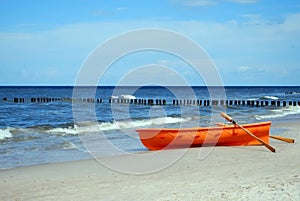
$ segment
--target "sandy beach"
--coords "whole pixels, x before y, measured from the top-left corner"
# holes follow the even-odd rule
[[[280,135],[294,138],[296,143],[290,144],[275,140],[271,140],[271,145],[276,148],[276,153],[271,152],[263,146],[247,147],[216,147],[205,159],[199,159],[199,152],[208,147],[189,149],[186,154],[175,163],[169,167],[154,173],[139,175],[122,174],[102,166],[95,160],[89,160],[31,166],[0,171],[0,200],[300,200],[300,132],[299,123],[294,123],[283,123],[271,126],[279,128],[289,128]],[[126,161],[126,156],[120,156]],[[171,153],[175,150],[167,150]]]

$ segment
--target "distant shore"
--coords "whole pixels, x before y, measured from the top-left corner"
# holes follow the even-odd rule
[[[173,165],[158,172],[138,176],[119,173],[104,167],[95,160],[87,160],[23,167],[0,171],[0,200],[262,200],[300,200],[300,174],[299,170],[300,164],[300,125],[296,122],[287,122],[273,125],[274,128],[285,129],[280,135],[295,138],[296,143],[292,144],[271,140],[271,144],[276,148],[277,153],[272,153],[263,146],[247,147],[217,147],[203,160],[199,160],[199,151],[208,147],[189,149],[186,154]],[[171,152],[175,150],[167,150]]]

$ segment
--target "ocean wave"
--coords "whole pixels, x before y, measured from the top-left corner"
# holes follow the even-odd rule
[[[136,97],[132,95],[126,94],[125,95],[115,96],[110,96],[111,99],[131,99],[129,100],[133,99],[136,99]]]
[[[300,95],[300,92],[296,92],[293,91],[289,92],[285,92],[285,95]]]
[[[51,129],[47,131],[47,133],[54,134],[58,134],[65,135],[63,134],[73,135],[89,133],[103,131],[118,130],[135,128],[148,126],[159,125],[171,124],[184,122],[189,120],[187,119],[180,118],[174,117],[160,117],[156,118],[149,119],[133,120],[128,120],[109,122],[83,122],[73,125],[75,126],[70,126],[67,128],[62,128],[60,127]]]
[[[78,146],[76,145],[72,142],[68,141],[65,141],[63,142],[50,145],[44,147],[43,150],[61,150],[59,149],[67,150],[73,150],[71,149],[75,150],[73,149],[79,150]]]
[[[274,100],[278,100],[279,98],[275,96],[263,96],[262,99],[269,99]]]
[[[153,126],[161,126],[169,124],[181,123],[186,122],[190,120],[189,118],[173,117],[156,117],[158,118],[142,119],[124,120],[109,122],[80,122],[75,124],[73,123],[69,123],[58,125],[39,125],[33,126],[26,128],[15,128],[9,127],[0,129],[0,140],[8,139],[13,137],[13,135],[16,136],[16,140],[20,135],[17,134],[24,134],[28,133],[35,134],[65,135],[75,135],[82,134],[93,133],[101,131],[109,131],[127,129],[134,129],[142,127]]]
[[[284,117],[288,115],[299,114],[300,114],[300,106],[289,106],[287,107],[283,107],[279,109],[270,110],[270,114],[262,115],[257,115],[254,117],[258,120],[267,119],[271,119],[275,118]]]
[[[250,101],[265,100],[278,100],[279,98],[275,96],[271,96],[265,95],[267,96],[263,96],[258,98],[249,98],[246,100]]]
[[[72,126],[67,127],[69,128],[65,128],[59,127],[50,129],[45,131],[46,133],[53,134],[57,134],[62,135],[66,134],[71,135],[76,135],[78,134],[78,130],[76,125]]]
[[[4,140],[8,138],[11,138],[12,136],[12,132],[13,128],[8,127],[4,129],[0,129],[0,140]]]
[[[76,149],[80,149],[77,147],[78,146],[73,143],[68,141],[68,142],[63,143],[63,146],[62,146],[64,150]]]

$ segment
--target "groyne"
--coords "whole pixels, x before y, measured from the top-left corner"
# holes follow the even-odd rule
[[[178,106],[182,105],[201,106],[242,106],[261,107],[272,106],[276,107],[295,106],[300,106],[300,101],[290,100],[218,100],[202,99],[198,100],[190,99],[175,99],[169,102],[165,99],[142,99],[138,98],[134,99],[112,98],[107,99],[99,98],[78,98],[66,97],[68,98],[60,97],[62,98],[54,97],[37,97],[27,98],[21,97],[9,98],[5,97],[1,100],[5,102],[20,103],[45,103],[62,101],[65,102],[78,102],[97,103],[101,103],[122,104],[126,104],[149,105],[173,105]]]

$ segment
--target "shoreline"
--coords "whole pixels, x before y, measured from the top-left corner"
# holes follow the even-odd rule
[[[199,152],[209,149],[208,147],[194,148],[189,149],[181,158],[172,165],[158,172],[141,175],[133,175],[116,172],[103,166],[95,160],[91,159],[57,163],[44,164],[0,170],[0,200],[116,200],[197,200],[201,199],[210,200],[258,200],[262,198],[272,200],[300,200],[300,194],[300,145],[299,122],[284,122],[271,125],[276,129],[284,129],[281,136],[295,138],[295,144],[289,144],[271,139],[271,143],[276,149],[276,153],[272,153],[263,146],[235,147],[215,147],[211,153],[204,159],[199,159]],[[114,157],[127,161],[127,156],[116,156]],[[176,150],[166,150],[171,154]]]
[[[94,160],[93,156],[92,156],[88,153],[86,153],[87,157],[83,157],[78,159],[69,159],[62,161],[58,160],[58,161],[49,162],[41,163],[36,163],[25,165],[21,165],[13,167],[0,167],[0,171],[2,171],[19,168],[28,167],[34,166],[51,164],[62,163],[66,163],[70,162],[77,161]],[[286,119],[288,120],[276,120],[272,121],[271,129],[270,131],[270,135],[281,135],[282,131],[287,131],[286,125],[290,125],[293,126],[293,125],[298,123],[299,122],[291,119]],[[136,154],[146,152],[148,151],[146,147],[145,150],[134,152],[128,152],[131,154]],[[122,155],[103,155],[103,157],[117,157]],[[263,120],[259,121],[256,122],[266,122]]]

